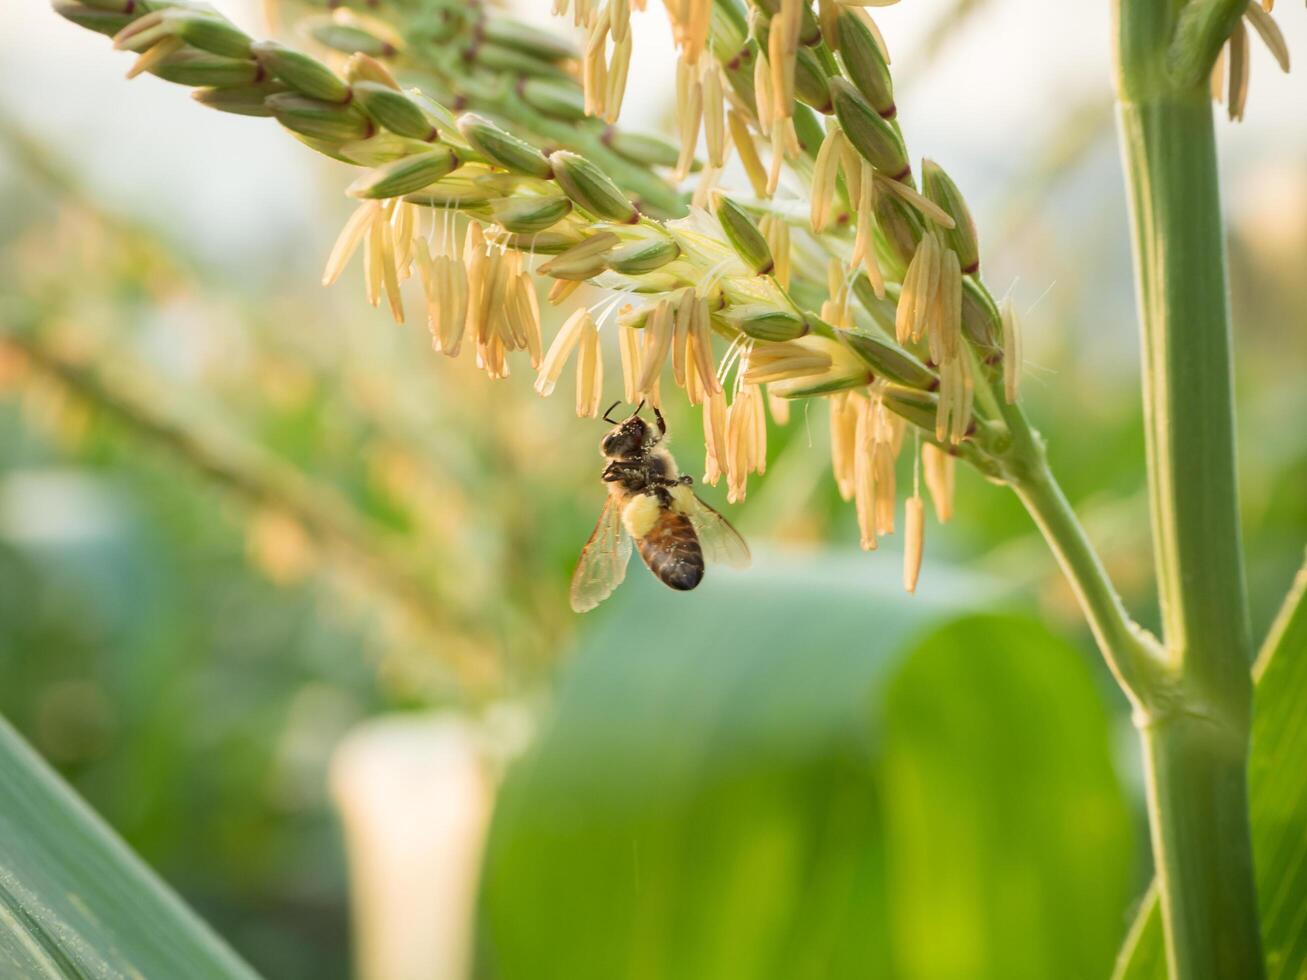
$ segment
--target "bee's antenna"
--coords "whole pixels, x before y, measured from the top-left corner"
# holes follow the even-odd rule
[[[619,399],[613,403],[605,412],[603,416],[603,420],[611,424],[617,424],[617,420],[610,418],[611,412],[621,403]]]
[[[646,400],[642,399],[632,415],[638,416],[640,412],[643,408],[646,403]]]

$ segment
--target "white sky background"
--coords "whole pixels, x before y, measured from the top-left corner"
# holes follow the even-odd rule
[[[6,9],[6,30],[0,34],[0,107],[78,165],[107,204],[142,215],[189,239],[199,254],[248,271],[316,265],[329,248],[339,214],[323,214],[322,201],[343,189],[344,181],[329,167],[304,165],[317,155],[289,139],[272,122],[216,113],[193,104],[184,89],[145,75],[129,83],[123,76],[132,56],[111,51],[109,40],[63,21],[41,0],[0,0]],[[939,160],[953,173],[977,207],[983,236],[987,203],[1021,171],[1022,152],[1048,131],[1064,108],[1094,92],[1109,93],[1109,8],[1107,0],[992,0],[982,12],[965,21],[926,76],[897,94],[910,148]],[[1256,161],[1301,161],[1307,139],[1302,113],[1307,80],[1302,73],[1283,76],[1255,37],[1249,117],[1241,126],[1219,125],[1231,200],[1242,200]],[[637,40],[624,120],[636,128],[657,128],[671,111],[672,48],[665,17],[656,0],[632,20]],[[910,64],[916,42],[950,0],[906,0],[895,7],[875,11],[898,65]],[[1282,3],[1276,13],[1295,53],[1307,60],[1307,13],[1300,4]],[[254,0],[220,0],[216,4],[257,37],[265,32]],[[547,20],[549,0],[518,0],[518,9],[528,19]],[[1034,296],[1050,283],[1029,283]]]

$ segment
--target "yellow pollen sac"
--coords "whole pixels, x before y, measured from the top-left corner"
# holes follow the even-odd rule
[[[631,499],[625,506],[622,513],[623,524],[631,537],[638,540],[644,538],[652,529],[657,520],[660,510],[660,504],[654,496],[641,494]]]

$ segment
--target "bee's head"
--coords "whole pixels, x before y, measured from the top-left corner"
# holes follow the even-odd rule
[[[622,458],[634,455],[645,449],[654,442],[654,429],[638,415],[639,409],[626,419],[618,422],[610,417],[611,409],[616,407],[616,402],[604,416],[606,421],[615,422],[615,427],[606,434],[601,443],[601,451],[605,457]]]

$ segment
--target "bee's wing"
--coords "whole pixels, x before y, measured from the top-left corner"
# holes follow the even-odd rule
[[[626,534],[620,518],[621,506],[611,495],[606,501],[592,534],[583,549],[572,578],[570,596],[572,609],[577,612],[589,611],[610,595],[624,579],[632,550],[631,538]]]
[[[748,545],[727,519],[693,493],[688,495],[686,512],[698,535],[705,559],[712,564],[722,564],[739,569],[748,567],[751,563],[751,555]]]

